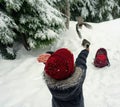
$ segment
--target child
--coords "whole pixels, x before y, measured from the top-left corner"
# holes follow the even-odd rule
[[[38,57],[38,61],[41,62],[42,62],[45,64],[44,73],[44,78],[49,89],[52,95],[52,107],[84,107],[83,91],[82,88],[84,80],[85,79],[87,66],[86,65],[86,59],[88,55],[89,51],[89,44],[88,46],[87,44],[86,49],[82,50],[78,56],[74,65],[74,60],[73,55],[68,49],[64,48],[62,48],[56,51],[57,52],[46,53],[48,54],[43,54]]]

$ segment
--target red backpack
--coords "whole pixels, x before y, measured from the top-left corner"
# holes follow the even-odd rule
[[[102,48],[101,48],[97,50],[94,61],[94,65],[97,67],[101,68],[102,67],[109,66],[110,64],[107,56],[107,52],[106,49]]]

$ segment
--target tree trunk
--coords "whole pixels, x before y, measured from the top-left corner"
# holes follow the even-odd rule
[[[70,5],[69,0],[65,0],[66,7],[65,10],[66,19],[66,23],[64,24],[66,24],[66,28],[69,29],[69,25],[70,17]]]
[[[24,45],[25,49],[29,51],[30,49],[31,51],[31,49],[28,43],[27,42],[27,38],[25,34],[23,33],[21,33],[15,29],[12,30],[18,35],[18,39],[17,37],[18,41],[19,41]]]
[[[27,39],[25,34],[22,33],[21,35],[22,39],[22,42],[26,50],[29,50],[27,51],[31,50],[31,49],[28,43],[27,44]]]

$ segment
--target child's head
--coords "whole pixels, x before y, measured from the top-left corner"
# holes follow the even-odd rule
[[[62,80],[68,78],[74,71],[74,59],[73,55],[69,50],[65,48],[62,48],[58,50],[51,55],[48,59],[45,65],[45,70],[46,74],[50,76],[52,78],[58,80]]]

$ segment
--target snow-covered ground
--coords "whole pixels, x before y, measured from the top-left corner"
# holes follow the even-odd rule
[[[44,68],[44,64],[40,63],[38,63],[36,59],[40,53],[44,53],[48,50],[50,50],[54,51],[62,47],[66,47],[67,48],[73,52],[75,59],[79,53],[83,48],[81,45],[81,41],[82,41],[78,36],[75,30],[75,26],[76,22],[71,22],[70,25],[70,29],[61,35],[61,39],[58,39],[58,40],[54,45],[44,49],[33,50],[29,52],[28,52],[22,47],[20,51],[18,53],[17,59],[13,60],[8,60],[0,59],[0,107],[51,107],[51,95],[42,77],[42,73]],[[120,37],[120,19],[115,19],[117,20],[114,20],[97,24],[93,23],[89,23],[91,24],[93,28],[92,29],[88,29],[84,27],[83,27],[81,31],[83,38],[84,40],[84,38],[88,39],[91,43],[90,49],[90,53],[88,57],[87,65],[88,65],[87,73],[83,89],[84,91],[85,107],[120,107],[120,43],[119,45]],[[96,68],[92,65],[97,49],[102,47],[106,48],[111,66],[98,69],[100,68]]]

